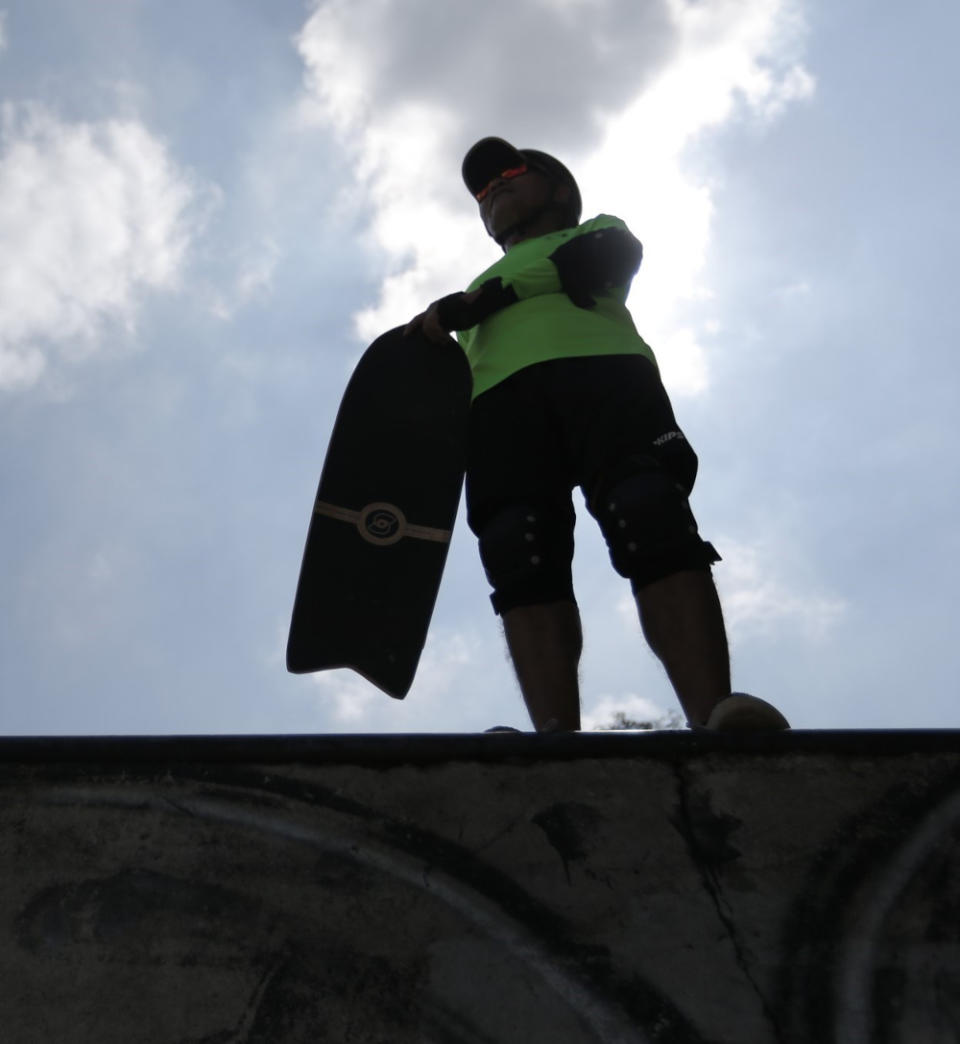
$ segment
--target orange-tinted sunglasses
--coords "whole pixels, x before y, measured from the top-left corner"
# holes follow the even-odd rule
[[[492,179],[479,191],[474,195],[479,203],[486,197],[495,181],[500,179],[509,180],[527,173],[528,169],[527,164],[523,164],[513,168],[506,169]]]

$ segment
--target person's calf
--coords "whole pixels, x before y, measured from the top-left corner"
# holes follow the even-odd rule
[[[581,725],[578,677],[579,660],[582,648],[582,634],[578,609],[575,602],[561,602],[516,607],[503,613],[502,617],[507,644],[529,715],[537,731],[578,731]]]
[[[704,725],[717,704],[730,693],[730,673],[728,648],[721,607],[712,576],[707,569],[681,571],[636,589],[635,594],[643,632],[650,646],[664,667],[688,720],[695,725]]]

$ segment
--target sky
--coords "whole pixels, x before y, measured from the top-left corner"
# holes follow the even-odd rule
[[[797,728],[954,728],[960,655],[956,624],[960,321],[956,305],[960,212],[958,6],[934,0],[488,0],[484,5],[430,0],[0,0],[0,733],[10,735],[469,732],[500,724],[529,728],[462,506],[420,671],[406,700],[396,702],[348,670],[289,676],[284,667],[286,635],[310,511],[336,409],[352,368],[368,341],[467,283],[499,256],[458,176],[462,156],[472,142],[491,133],[559,155],[578,176],[586,215],[617,214],[644,243],[644,261],[628,302],[639,330],[655,351],[679,420],[701,459],[692,503],[702,531],[724,558],[715,571],[732,647],[734,687],[773,700]],[[630,596],[579,496],[575,582],[586,636],[581,678],[584,727],[668,715],[677,704],[660,666],[644,644]]]

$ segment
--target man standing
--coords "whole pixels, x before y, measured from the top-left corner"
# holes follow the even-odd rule
[[[665,669],[691,726],[717,729],[788,728],[782,714],[764,700],[731,691],[728,650],[721,608],[709,567],[720,559],[712,545],[701,539],[688,500],[697,471],[697,458],[676,422],[651,350],[637,332],[625,302],[643,250],[622,221],[604,214],[580,224],[581,196],[573,176],[558,160],[535,149],[517,149],[500,138],[484,138],[467,152],[462,171],[466,186],[477,201],[485,228],[505,253],[463,292],[442,297],[406,327],[441,343],[455,330],[472,367],[474,386],[468,441],[466,489],[468,523],[478,538],[481,557],[530,717],[537,731],[580,729],[578,670],[583,638],[571,577],[574,519],[571,491],[578,485],[606,540],[614,568],[631,582],[644,635]]]

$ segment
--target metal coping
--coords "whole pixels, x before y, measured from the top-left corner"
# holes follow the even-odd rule
[[[598,732],[561,733],[355,734],[95,736],[19,736],[0,738],[0,762],[8,764],[162,764],[166,763],[341,764],[387,767],[394,765],[481,761],[486,762],[626,758],[668,760],[716,755],[760,756],[809,755],[877,756],[960,753],[960,730],[945,729],[794,730],[772,733],[706,733],[702,731]]]

